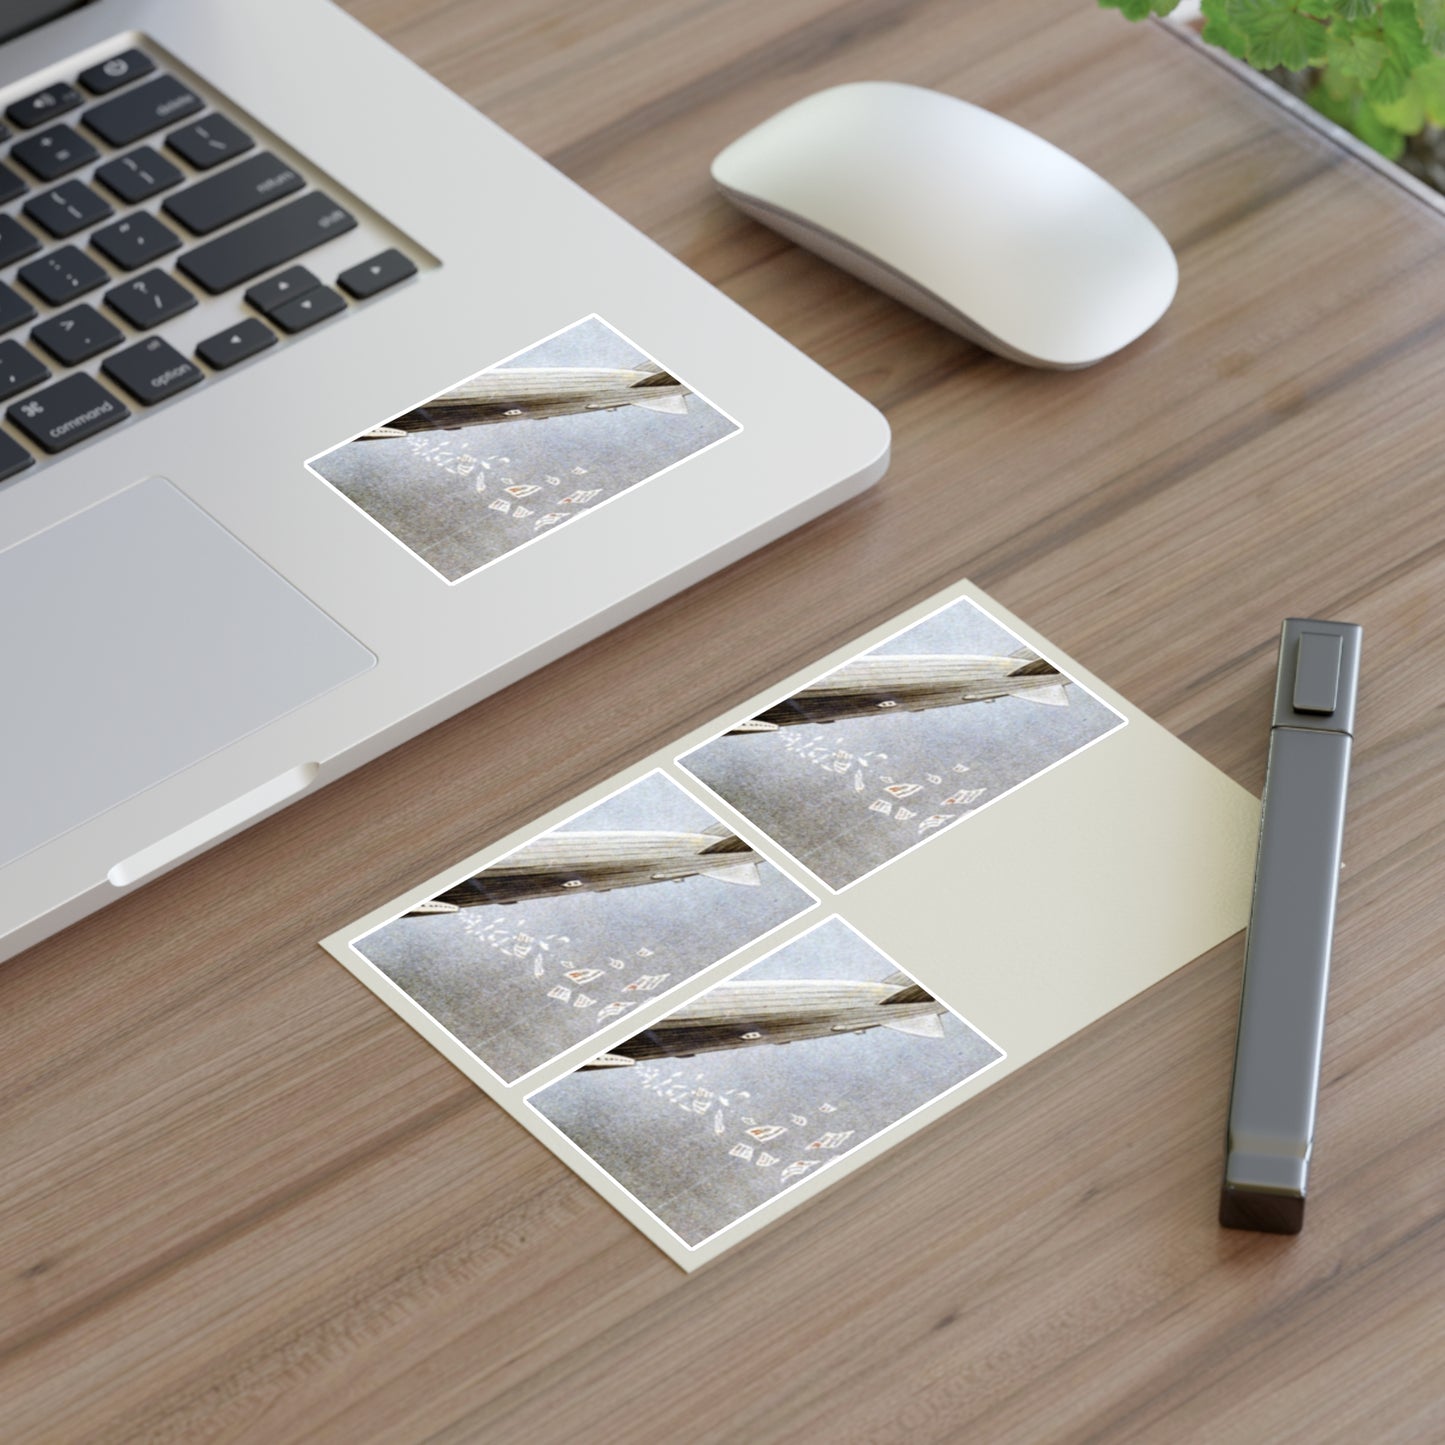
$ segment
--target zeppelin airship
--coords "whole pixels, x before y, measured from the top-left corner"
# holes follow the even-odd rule
[[[703,876],[736,885],[759,885],[758,855],[723,823],[699,833],[660,831],[556,831],[532,840],[478,874],[410,910],[414,915],[615,889]]]
[[[656,368],[632,369],[551,367],[547,368],[506,368],[482,373],[462,385],[361,435],[361,440],[380,439],[418,432],[455,429],[516,420],[536,420],[632,406],[655,412],[686,415],[688,388],[668,373]]]
[[[669,1057],[689,1057],[702,1053],[858,1033],[880,1027],[926,1038],[942,1038],[944,1006],[905,974],[899,973],[880,983],[835,980],[774,980],[721,983],[583,1067],[593,1069],[634,1066],[639,1061]]]
[[[1026,647],[1008,657],[953,655],[898,655],[866,656],[847,663],[818,682],[729,730],[731,734],[773,732],[783,727],[879,715],[888,711],[913,712],[1010,697],[1050,706],[1066,706],[1068,680],[1051,664]]]

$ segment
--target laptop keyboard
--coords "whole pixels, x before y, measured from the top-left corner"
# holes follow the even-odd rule
[[[0,398],[9,427],[0,428],[0,483],[148,408],[156,407],[417,274],[416,263],[394,246],[345,267],[330,286],[298,259],[358,226],[357,218],[301,172],[140,49],[131,48],[11,102],[0,125]],[[167,325],[209,299],[239,292],[249,315],[199,339],[167,335]]]

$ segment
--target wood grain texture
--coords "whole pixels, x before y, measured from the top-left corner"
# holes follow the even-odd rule
[[[0,1435],[7,1441],[573,1442],[613,1432],[644,1441],[1419,1441],[1445,1438],[1445,1065],[1445,807],[1438,780],[1445,755],[1445,520],[1440,421],[1445,375],[1445,221],[1168,38],[1075,0],[700,0],[681,6],[623,0],[347,0],[352,12],[884,409],[895,429],[894,467],[872,492],[0,969]],[[1309,1226],[1294,1241],[1221,1232],[1214,1222],[1242,940],[1219,948],[693,1277],[686,1277],[319,950],[315,939],[963,574],[972,578],[1252,790],[1260,788],[1277,626],[1286,613],[1342,616],[1365,624],[1365,670]],[[966,95],[1064,145],[1140,201],[1179,250],[1181,293],[1162,326],[1122,356],[1081,374],[1032,373],[985,355],[744,219],[710,191],[706,162],[723,144],[791,99],[832,82],[882,76]]]

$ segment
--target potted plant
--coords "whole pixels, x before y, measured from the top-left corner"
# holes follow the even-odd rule
[[[1172,29],[1185,32],[1237,69],[1253,67],[1285,92],[1439,192],[1445,192],[1445,0],[1191,0],[1097,0],[1132,20],[1169,16]]]

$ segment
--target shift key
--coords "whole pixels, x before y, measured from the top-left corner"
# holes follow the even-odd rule
[[[162,208],[196,235],[204,235],[243,217],[303,187],[303,179],[290,166],[269,152],[263,152],[196,183],[168,198]]]
[[[322,193],[312,191],[181,255],[177,263],[179,269],[214,295],[242,283],[356,227],[356,220],[350,213]]]

